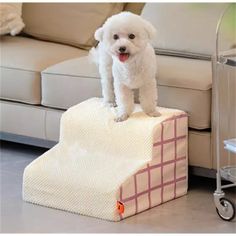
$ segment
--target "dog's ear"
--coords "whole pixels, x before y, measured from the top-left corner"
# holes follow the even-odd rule
[[[145,20],[144,21],[144,26],[146,33],[147,31],[148,37],[150,40],[151,40],[155,38],[157,32],[154,26],[149,22]]]
[[[95,32],[94,36],[97,41],[102,41],[103,37],[103,28],[101,27],[99,28],[95,31]]]

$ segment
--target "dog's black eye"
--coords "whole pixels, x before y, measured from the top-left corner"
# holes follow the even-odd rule
[[[119,37],[116,33],[115,35],[114,33],[113,38],[115,40],[119,39]]]
[[[136,38],[135,37],[135,35],[133,34],[129,34],[129,38],[132,39]]]

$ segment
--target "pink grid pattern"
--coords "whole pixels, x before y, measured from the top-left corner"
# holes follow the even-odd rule
[[[164,197],[164,191],[165,187],[174,186],[173,195],[169,200],[173,199],[177,197],[177,184],[182,181],[187,181],[187,176],[185,174],[177,178],[177,172],[176,168],[178,163],[182,161],[183,165],[187,165],[186,148],[184,151],[185,155],[178,156],[177,149],[177,141],[182,139],[185,143],[185,149],[186,147],[186,143],[187,133],[183,134],[177,135],[177,122],[186,121],[187,116],[185,113],[180,115],[171,117],[167,119],[161,123],[161,138],[159,142],[154,142],[153,147],[154,149],[159,146],[161,147],[160,152],[157,157],[153,156],[153,159],[142,169],[141,169],[132,176],[134,185],[134,194],[126,198],[123,193],[123,186],[120,187],[120,197],[119,201],[123,203],[125,206],[134,202],[134,209],[132,213],[136,214],[142,211],[165,202]],[[174,154],[173,159],[164,161],[164,144],[174,143]],[[147,182],[148,182],[146,190],[138,192],[138,188],[137,187],[138,183],[137,178],[139,175],[144,173],[148,175]],[[174,137],[172,138],[164,139],[164,134],[165,124],[170,121],[174,121],[173,133]],[[174,175],[172,180],[164,181],[164,167],[170,167],[170,165],[174,165],[174,171],[173,175]],[[156,186],[151,186],[151,180],[152,176],[151,171],[155,171],[160,172],[160,178],[161,176],[160,184],[154,185]],[[151,193],[155,190],[160,189],[160,203],[156,204],[152,204]],[[142,209],[139,209],[138,198],[145,195],[148,194],[148,202],[145,207],[142,207]],[[125,212],[124,214],[120,214],[120,219],[123,220]],[[161,161],[158,164],[157,161]],[[187,182],[186,187],[187,189]]]

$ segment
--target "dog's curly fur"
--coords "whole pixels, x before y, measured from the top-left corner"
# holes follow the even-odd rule
[[[133,111],[134,105],[133,89],[139,89],[139,98],[142,109],[148,116],[158,116],[161,114],[156,110],[157,100],[156,75],[156,58],[154,50],[149,41],[155,36],[156,32],[155,28],[150,23],[139,16],[129,12],[122,12],[107,19],[107,20],[102,27],[96,30],[95,35],[95,39],[99,41],[98,47],[91,50],[92,55],[99,66],[99,70],[101,77],[103,97],[105,103],[116,104],[118,105],[118,115],[115,121],[123,121],[127,119]]]

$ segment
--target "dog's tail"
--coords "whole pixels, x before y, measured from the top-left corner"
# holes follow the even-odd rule
[[[89,55],[89,60],[97,65],[99,64],[99,56],[98,47],[94,48],[96,47],[94,47],[90,49],[89,53],[88,57]]]

